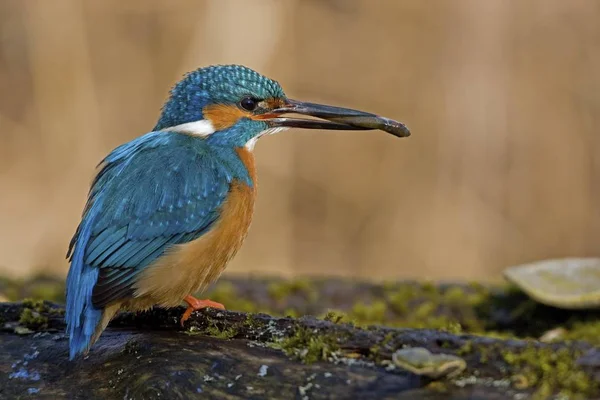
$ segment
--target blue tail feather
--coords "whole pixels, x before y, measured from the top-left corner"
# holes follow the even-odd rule
[[[88,265],[84,261],[85,252],[91,233],[93,223],[101,205],[97,200],[87,211],[77,231],[71,261],[71,266],[67,277],[66,298],[66,314],[67,332],[69,336],[70,359],[74,358],[79,354],[86,352],[91,345],[91,341],[96,329],[102,318],[103,310],[94,307],[92,303],[92,292],[98,278],[99,272],[98,268]]]

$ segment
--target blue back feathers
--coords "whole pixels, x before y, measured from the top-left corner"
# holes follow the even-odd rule
[[[84,254],[94,221],[102,205],[99,200],[87,207],[86,216],[79,226],[69,248],[69,254],[73,248],[74,241],[78,239],[71,258],[71,266],[67,278],[66,318],[70,344],[70,360],[78,354],[86,351],[97,326],[102,317],[102,310],[94,307],[88,299],[91,299],[93,287],[97,281],[99,270],[83,265]]]
[[[66,320],[70,341],[71,358],[88,349],[95,329],[102,316],[102,309],[111,302],[132,295],[132,286],[138,273],[162,255],[169,247],[195,239],[208,230],[218,217],[219,208],[227,196],[230,184],[235,179],[252,187],[253,183],[246,168],[231,146],[179,133],[161,131],[149,133],[117,148],[103,160],[103,166],[93,182],[82,220],[70,245],[71,267],[67,280]]]

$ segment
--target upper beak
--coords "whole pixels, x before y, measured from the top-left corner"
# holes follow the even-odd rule
[[[325,105],[297,101],[286,98],[284,106],[272,110],[265,116],[264,120],[272,127],[293,127],[311,129],[352,130],[371,130],[376,129],[384,131],[398,137],[405,137],[410,136],[410,131],[403,123],[373,114],[356,110]],[[274,115],[287,114],[290,113],[305,115],[319,118],[322,120],[316,120],[282,117],[274,117]]]

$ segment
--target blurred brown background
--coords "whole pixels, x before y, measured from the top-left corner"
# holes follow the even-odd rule
[[[77,224],[96,163],[112,148],[152,129],[170,87],[188,70],[215,63],[243,63],[281,82],[290,97],[363,109],[407,122],[414,136],[402,140],[377,132],[290,132],[261,140],[256,150],[261,185],[254,223],[245,246],[228,271],[284,274],[331,274],[372,278],[495,279],[506,265],[553,257],[600,255],[600,2],[593,0],[497,0],[413,1],[387,0],[255,0],[251,1],[115,0],[0,0],[0,274],[23,275],[42,270],[65,274],[64,252]]]

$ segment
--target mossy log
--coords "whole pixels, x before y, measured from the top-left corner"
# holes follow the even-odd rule
[[[477,335],[463,333],[456,325],[467,325],[475,315],[486,315],[487,325],[496,328],[520,321],[518,314],[505,312],[499,305],[525,307],[529,316],[539,317],[540,321],[529,319],[530,329],[549,328],[561,318],[561,312],[529,304],[520,294],[505,293],[495,294],[493,305],[483,306],[483,296],[493,297],[478,286],[449,286],[442,288],[413,283],[404,286],[361,284],[334,280],[290,282],[263,280],[224,280],[212,293],[226,297],[236,294],[252,301],[252,307],[271,308],[273,314],[310,312],[321,317],[273,317],[266,314],[208,310],[194,313],[183,328],[178,323],[184,308],[166,310],[156,309],[140,314],[122,313],[114,320],[87,357],[69,362],[62,307],[51,302],[31,301],[0,304],[0,398],[96,399],[212,398],[243,399],[371,399],[485,399],[548,398],[561,394],[562,398],[599,398],[600,352],[592,341],[573,340],[544,343],[533,339],[499,338],[483,332]],[[435,380],[403,370],[391,361],[395,352],[405,347],[422,347],[434,353],[461,356],[468,366],[460,375]],[[421,312],[422,317],[442,329],[393,328],[365,324],[388,314],[388,310],[369,309],[382,298],[393,308],[395,302],[406,301],[410,309],[399,311],[397,303],[392,314]],[[424,292],[439,300],[442,314],[426,319],[422,305],[432,301]],[[459,297],[478,312],[454,306]],[[351,311],[326,313],[322,307]],[[398,326],[398,320],[388,318],[382,321]],[[248,305],[239,304],[235,308],[242,309]]]

